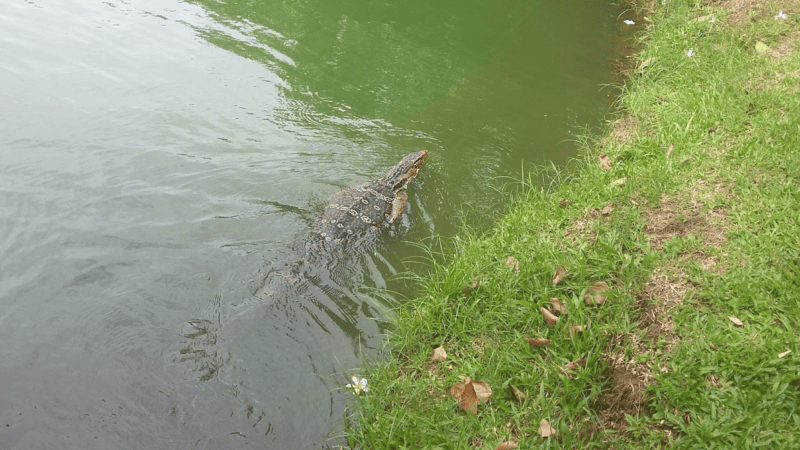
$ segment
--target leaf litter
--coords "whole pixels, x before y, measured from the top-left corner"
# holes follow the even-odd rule
[[[461,408],[465,411],[477,414],[477,407],[479,401],[486,403],[490,400],[492,394],[492,390],[488,383],[472,380],[469,376],[455,385],[450,389],[450,393],[459,401]]]

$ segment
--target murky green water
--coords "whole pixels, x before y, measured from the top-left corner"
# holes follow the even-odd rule
[[[571,134],[581,127],[596,125],[611,105],[612,55],[624,34],[616,6],[602,2],[432,2],[114,1],[10,1],[0,8],[0,438],[0,448],[150,449],[323,448],[338,441],[328,435],[351,398],[341,387],[363,358],[375,358],[383,341],[382,309],[397,299],[373,293],[372,288],[404,288],[389,278],[424,253],[413,244],[436,234],[452,236],[463,219],[488,223],[507,199],[495,188],[520,176],[522,167],[553,160],[558,165],[575,154]],[[378,247],[360,256],[335,278],[316,279],[270,306],[253,299],[273,265],[289,257],[328,197],[337,189],[382,176],[403,154],[426,147],[432,155],[411,188],[409,213]],[[256,319],[235,320],[243,310],[259,311]]]

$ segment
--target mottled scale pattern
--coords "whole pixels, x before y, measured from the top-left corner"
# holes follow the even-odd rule
[[[319,239],[314,239],[309,242],[310,255],[318,251],[325,252],[328,246],[318,247],[319,242],[335,244],[346,243],[360,239],[383,227],[391,226],[406,210],[408,197],[405,191],[408,185],[417,175],[429,155],[426,149],[406,155],[381,179],[345,189],[333,195],[324,211],[314,224],[312,231]]]
[[[384,225],[388,225],[393,206],[392,202],[395,194],[390,184],[383,182],[369,182],[340,191],[332,196],[324,212],[316,221],[313,231],[328,242],[338,242],[350,240],[364,236],[373,229]]]

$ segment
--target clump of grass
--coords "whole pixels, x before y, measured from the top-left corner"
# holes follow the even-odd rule
[[[667,2],[651,15],[653,24],[644,35],[639,68],[626,85],[620,100],[625,116],[603,136],[587,141],[584,159],[573,164],[557,185],[545,190],[532,188],[487,235],[465,232],[451,242],[446,264],[435,265],[420,297],[401,306],[387,344],[387,359],[367,366],[371,393],[360,396],[346,432],[352,448],[493,448],[505,439],[518,442],[521,448],[544,447],[589,448],[657,446],[743,448],[798,448],[800,421],[800,211],[800,65],[797,3],[760,2],[756,12],[725,9],[752,3],[720,1],[713,6],[687,0]],[[463,411],[448,389],[466,377],[486,382],[495,390],[490,401],[473,414]],[[551,308],[549,297],[558,297],[569,310],[550,328],[540,308]],[[597,281],[610,287],[603,305],[586,305],[585,295]],[[540,421],[546,418],[558,434],[545,440],[537,433]],[[570,277],[555,286],[552,279],[556,265],[565,265]],[[440,345],[449,353],[445,362],[432,362],[429,355]],[[532,348],[524,338],[549,338],[548,346]],[[597,160],[607,154],[612,167],[605,171]],[[788,19],[775,19],[770,9],[787,11]],[[570,371],[564,365],[582,359],[585,366]],[[581,333],[571,333],[572,324],[588,326]],[[750,22],[727,19],[750,16]],[[743,321],[739,327],[729,317]]]

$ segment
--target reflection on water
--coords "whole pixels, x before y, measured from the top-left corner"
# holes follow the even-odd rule
[[[34,0],[5,3],[0,13],[0,318],[0,448],[322,448],[337,443],[335,427],[352,397],[342,388],[364,359],[376,358],[383,342],[385,312],[397,299],[380,288],[410,294],[402,280],[390,279],[423,253],[413,244],[434,234],[453,235],[466,208],[491,219],[505,199],[495,187],[523,166],[550,160],[560,164],[575,153],[569,137],[576,127],[594,124],[608,108],[611,52],[618,38],[617,10],[600,2],[431,2],[217,1],[60,2]],[[264,302],[256,295],[296,259],[313,221],[333,191],[382,176],[401,156],[424,147],[432,152],[425,168],[409,189],[410,210],[394,230],[330,270],[304,272]]]

